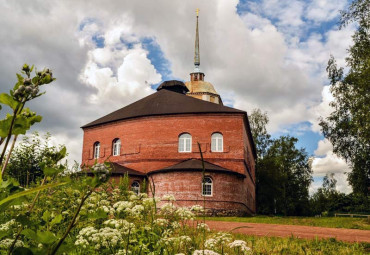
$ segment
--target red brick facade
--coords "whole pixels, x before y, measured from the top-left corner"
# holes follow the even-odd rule
[[[246,213],[251,214],[255,213],[255,163],[253,153],[252,144],[247,133],[246,114],[186,114],[143,117],[123,120],[84,128],[84,134],[82,158],[82,164],[91,165],[95,162],[93,148],[95,142],[100,142],[100,156],[98,161],[102,162],[106,160],[117,163],[145,174],[150,173],[156,187],[156,196],[161,196],[165,194],[174,194],[178,204],[186,206],[197,204],[203,205],[203,197],[201,193],[201,172],[195,171],[149,172],[171,166],[191,158],[200,159],[197,141],[201,144],[204,160],[232,171],[228,172],[210,172],[206,174],[213,179],[213,196],[206,196],[206,207],[216,212],[227,210],[236,214]],[[181,133],[189,133],[192,137],[192,153],[178,152],[178,138]],[[216,132],[223,134],[223,152],[211,152],[211,135]],[[112,143],[115,138],[119,138],[121,142],[120,156],[112,156]]]

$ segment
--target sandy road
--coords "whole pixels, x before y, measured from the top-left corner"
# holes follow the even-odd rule
[[[293,236],[299,238],[306,238],[310,239],[319,238],[335,238],[338,240],[350,242],[370,242],[370,230],[345,229],[337,228],[315,227],[309,226],[287,225],[270,224],[254,223],[232,222],[216,221],[206,221],[209,227],[214,230],[225,231],[229,231],[235,228],[240,227],[244,227],[233,231],[235,233],[239,233],[251,235],[262,236],[271,236],[286,237]]]

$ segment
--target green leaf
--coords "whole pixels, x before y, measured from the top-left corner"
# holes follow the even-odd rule
[[[24,79],[25,78],[21,75],[17,73],[16,76],[17,74],[17,78],[19,83],[23,83]]]
[[[0,137],[4,138],[7,137],[11,124],[11,115],[7,115],[5,119],[1,120],[0,121]]]
[[[9,234],[5,231],[0,231],[0,239],[1,239]]]
[[[18,115],[15,120],[12,132],[12,134],[18,135],[22,134],[24,135],[30,128],[34,123],[39,122],[42,120],[42,116],[36,115],[37,116],[27,117],[23,115]]]
[[[48,231],[43,232],[39,231],[38,230],[36,234],[35,231],[34,231],[30,229],[24,229],[21,233],[26,237],[36,242],[44,244],[50,244],[56,241],[57,239],[57,238],[52,232]]]
[[[44,174],[47,176],[52,176],[60,172],[57,168],[47,167],[45,167],[42,169]]]
[[[43,214],[42,218],[45,222],[49,222],[51,215],[52,214],[48,211],[45,211]]]
[[[46,185],[41,186],[27,190],[17,193],[6,198],[0,201],[0,206],[8,202],[17,198],[25,196],[48,188],[51,188],[67,184],[69,182],[62,182],[60,183],[54,183]],[[0,208],[0,211],[2,211],[2,208]]]
[[[1,93],[3,94],[0,94],[0,103],[7,105],[13,109],[14,110],[16,109],[19,103],[20,102],[18,102],[12,98],[9,94],[5,93]]]
[[[32,225],[33,221],[32,223],[29,218],[26,215],[22,214],[18,216],[17,216],[15,220],[24,226],[28,226]]]
[[[51,223],[51,227],[52,226],[56,224],[59,224],[62,220],[63,218],[61,214],[58,214],[58,215],[54,217],[55,218],[51,221],[50,225]]]
[[[41,122],[42,120],[42,116],[38,115],[28,118],[29,123],[31,127],[34,123],[38,122]]]
[[[98,209],[98,210],[92,213],[88,213],[87,217],[90,219],[104,219],[108,218],[108,214],[102,209]]]
[[[29,248],[23,247],[18,247],[14,249],[12,253],[14,255],[33,255],[33,253]]]
[[[26,237],[32,240],[37,241],[37,236],[35,232],[33,230],[29,229],[25,229],[20,233],[22,234]]]
[[[38,242],[42,243],[43,244],[50,244],[54,243],[57,239],[57,238],[53,233],[49,231],[41,232],[37,231],[37,238]]]
[[[65,146],[63,146],[63,147],[59,152],[59,159],[57,161],[61,160],[62,159],[66,156],[66,153],[67,151]]]
[[[32,83],[34,84],[38,84],[39,82],[39,78],[40,77],[36,76],[32,78]]]
[[[42,79],[42,83],[45,84],[47,84],[53,81],[52,77],[48,74]]]

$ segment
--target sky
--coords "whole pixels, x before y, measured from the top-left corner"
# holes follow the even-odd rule
[[[299,140],[296,146],[305,148],[309,156],[314,157],[312,166],[314,181],[309,189],[311,193],[321,186],[323,176],[328,173],[335,173],[338,191],[349,193],[351,189],[346,180],[346,173],[349,169],[345,162],[334,154],[332,146],[323,136],[320,130],[319,118],[328,116],[332,110],[329,104],[332,98],[325,68],[331,54],[335,57],[339,66],[345,67],[345,59],[355,28],[353,24],[338,31],[339,11],[345,9],[349,3],[345,0],[258,0],[254,1],[220,0],[161,0],[71,1],[12,1],[0,0],[1,15],[0,20],[0,92],[9,91],[16,81],[16,74],[24,63],[34,64],[38,69],[51,68],[57,80],[45,88],[46,94],[30,102],[29,107],[44,117],[42,122],[34,126],[32,130],[51,133],[55,144],[65,144],[69,152],[69,160],[80,162],[81,158],[83,132],[81,126],[124,106],[155,92],[155,88],[164,80],[175,79],[187,81],[194,67],[193,63],[195,31],[195,9],[200,8],[199,20],[201,69],[206,75],[205,79],[213,84],[226,105],[250,112],[257,107],[269,115],[268,130],[274,138],[284,135],[296,136]],[[5,115],[5,107],[0,115]]]

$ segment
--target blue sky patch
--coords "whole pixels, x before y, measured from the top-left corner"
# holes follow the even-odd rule
[[[93,35],[92,40],[95,44],[97,48],[104,48],[105,44],[105,40],[103,36],[99,35]]]
[[[306,4],[302,13],[301,19],[303,23],[299,28],[299,33],[293,29],[292,31],[292,35],[296,36],[298,35],[301,42],[305,42],[313,34],[319,34],[323,35],[322,40],[323,42],[325,39],[324,34],[328,31],[338,28],[339,16],[339,12],[334,19],[326,21],[315,22],[314,20],[308,19],[304,16],[307,6]],[[261,8],[263,0],[250,1],[246,0],[240,0],[237,6],[237,12],[239,16],[243,16],[247,13],[252,13],[269,20],[279,31],[285,30],[285,35],[289,34],[290,27],[286,31],[286,24],[284,28],[280,26],[279,22],[279,18],[270,16],[264,12],[265,11]],[[309,2],[307,1],[302,1],[304,4]]]
[[[144,49],[148,51],[148,55],[147,56],[157,71],[158,72],[162,75],[162,80],[161,82],[157,84],[153,84],[151,87],[155,90],[162,81],[175,79],[172,74],[171,70],[171,66],[170,62],[166,59],[162,50],[157,42],[153,38],[149,37],[146,37],[141,40]]]
[[[296,147],[299,148],[305,148],[305,149],[309,156],[313,156],[314,155],[314,151],[317,149],[318,143],[320,140],[324,139],[323,135],[312,131],[311,128],[311,123],[307,122],[300,122],[302,123],[293,124],[286,127],[283,127],[283,131],[276,132],[272,134],[272,138],[277,138],[281,136],[285,136],[287,135],[292,136],[298,138],[298,142],[296,143]]]

